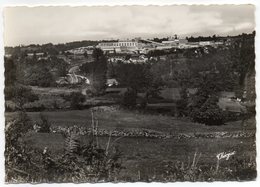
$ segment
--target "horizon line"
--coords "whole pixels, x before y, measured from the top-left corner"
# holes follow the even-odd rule
[[[154,37],[141,37],[125,38],[108,38],[96,40],[87,39],[77,40],[70,41],[64,42],[53,42],[39,43],[22,44],[14,45],[4,45],[4,49],[6,47],[26,47],[32,45],[40,45],[40,46],[49,44],[56,45],[62,45],[71,43],[75,42],[92,41],[97,41],[101,42],[103,41],[120,40],[127,40],[125,39],[131,40],[137,38],[150,39],[159,38],[166,38],[171,36],[170,34],[170,36]],[[229,35],[220,35],[216,34],[210,35],[202,35],[196,34],[195,36],[193,35],[176,35],[181,37],[178,38],[183,38],[192,37],[196,38],[201,37],[211,37],[215,35],[217,36],[215,37],[231,37],[238,36],[244,34],[251,34],[256,31],[254,30],[250,32],[243,32],[239,34]],[[175,35],[171,35],[173,36]]]

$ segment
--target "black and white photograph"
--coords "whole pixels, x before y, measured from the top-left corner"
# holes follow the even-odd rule
[[[7,184],[29,183],[33,184],[46,183],[95,183],[150,182],[171,183],[178,182],[255,181],[257,176],[256,151],[256,136],[255,41],[256,32],[255,13],[256,6],[251,4],[195,5],[159,5],[91,6],[7,6],[3,8],[4,61],[4,133],[5,137],[4,158],[4,179]]]

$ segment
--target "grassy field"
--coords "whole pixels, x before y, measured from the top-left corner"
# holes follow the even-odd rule
[[[152,177],[159,178],[163,176],[165,164],[171,161],[180,161],[186,163],[191,162],[195,153],[202,154],[197,164],[204,164],[215,167],[217,159],[216,155],[221,152],[227,152],[237,151],[232,160],[224,161],[219,167],[227,165],[237,159],[247,160],[249,162],[254,162],[255,156],[255,137],[223,138],[193,138],[175,139],[171,138],[167,139],[138,138],[124,137],[115,142],[111,145],[111,149],[117,147],[122,153],[123,164],[127,169],[122,170],[119,177],[122,180],[132,181],[141,180],[146,180]],[[146,129],[176,134],[181,133],[191,133],[230,132],[243,131],[241,132],[255,131],[255,123],[253,118],[243,123],[241,121],[231,122],[226,125],[220,126],[207,126],[191,122],[187,119],[179,119],[168,116],[140,114],[136,112],[132,112],[121,110],[109,110],[105,111],[95,112],[95,117],[99,122],[99,128],[104,129],[118,130],[123,129]],[[82,126],[91,127],[91,114],[90,110],[76,110],[72,111],[42,112],[48,119],[52,125],[67,126],[77,125]],[[29,133],[25,139],[28,144],[38,149],[42,150],[46,147],[55,154],[62,154],[64,150],[64,138],[61,134],[35,133]],[[108,137],[99,137],[99,145],[104,148],[107,147]],[[33,121],[38,121],[40,112],[29,112],[28,114]],[[85,136],[81,136],[81,143],[88,143],[91,137]],[[6,119],[9,120],[15,117],[15,113],[6,113]],[[115,140],[112,136],[111,143]]]
[[[118,178],[122,180],[132,181],[141,180],[145,180],[155,175],[159,179],[164,173],[164,167],[168,162],[180,161],[186,163],[191,163],[195,152],[201,155],[197,165],[207,165],[211,167],[215,167],[217,160],[216,155],[221,152],[228,152],[236,151],[236,153],[229,161],[223,160],[219,167],[227,166],[237,160],[245,160],[249,163],[254,162],[255,156],[255,146],[253,138],[241,138],[209,139],[205,138],[193,139],[184,139],[180,140],[172,139],[160,139],[138,138],[130,138],[126,137],[117,141],[111,145],[111,149],[117,147],[122,153],[122,161],[123,165],[126,169],[122,170]],[[35,148],[42,150],[46,147],[54,154],[62,154],[64,150],[64,140],[62,136],[58,134],[53,134],[35,133],[27,136],[26,141]],[[99,145],[104,148],[106,147],[108,141],[108,137],[99,137]],[[82,143],[88,143],[90,138],[87,136],[82,136],[81,139]],[[112,142],[116,139],[112,137],[111,142]]]
[[[228,124],[221,126],[208,126],[201,124],[191,122],[187,119],[179,119],[174,117],[168,116],[157,115],[147,114],[141,114],[137,112],[131,112],[123,110],[111,110],[106,111],[101,111],[93,113],[95,117],[99,122],[99,128],[115,130],[113,129],[147,129],[171,133],[205,132],[228,131],[255,130],[255,123],[253,118],[243,123],[241,121],[229,122]],[[91,127],[91,114],[90,110],[72,110],[68,111],[62,111],[40,112],[28,112],[29,117],[34,121],[38,121],[41,112],[47,118],[53,126],[74,126],[74,125],[87,127]],[[5,113],[6,121],[10,120],[15,117],[16,113]]]
[[[80,92],[80,88],[72,88],[62,87],[58,88],[54,87],[47,87],[49,88],[35,86],[31,86],[32,91],[38,95],[53,95],[68,94],[74,92]]]

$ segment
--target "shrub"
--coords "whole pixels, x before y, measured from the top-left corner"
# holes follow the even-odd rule
[[[222,125],[224,122],[225,117],[223,112],[219,107],[217,104],[216,99],[215,97],[211,97],[203,104],[201,108],[194,108],[192,112],[191,113],[191,117],[195,123],[196,122],[202,123],[208,125]]]
[[[50,129],[51,125],[46,117],[41,113],[40,115],[40,119],[41,121],[39,125],[40,127],[39,132],[46,133],[50,133]]]
[[[73,92],[70,96],[71,108],[74,109],[80,109],[82,108],[82,104],[85,100],[85,96],[82,94],[78,92]]]
[[[66,93],[62,94],[61,93],[61,97],[66,101],[70,101],[71,99],[71,95],[69,94],[64,94]]]
[[[137,96],[136,92],[133,91],[133,90],[129,90],[125,92],[122,99],[121,104],[123,106],[129,108],[134,108],[136,105],[136,100]]]
[[[5,127],[5,158],[6,176],[6,180],[10,180],[16,177],[19,178],[21,175],[22,177],[27,176],[27,172],[23,170],[30,164],[28,161],[29,158],[27,154],[24,146],[22,142],[21,141],[21,137],[22,137],[29,131],[33,129],[33,127],[30,119],[25,112],[21,111],[23,112],[19,112],[15,120],[7,123]]]
[[[187,116],[188,114],[188,102],[186,98],[186,100],[184,99],[180,99],[182,100],[179,100],[176,102],[176,106],[178,114],[180,117]]]
[[[15,86],[6,87],[5,90],[5,98],[6,100],[10,100],[14,101],[14,102],[19,109],[22,109],[24,105],[25,104],[29,102],[34,102],[32,101],[38,100],[38,96],[32,92],[31,88],[23,85],[16,84]]]
[[[121,161],[121,153],[116,149],[113,151],[108,152],[104,149],[97,146],[94,141],[90,141],[87,145],[81,145],[79,141],[78,135],[68,134],[65,140],[65,151],[63,155],[59,156],[52,154],[47,147],[43,150],[32,150],[29,146],[20,144],[15,147],[12,147],[12,152],[6,152],[6,181],[9,182],[71,182],[86,182],[109,181],[115,181],[118,174],[122,168]]]
[[[61,155],[55,155],[49,151],[47,147],[42,150],[32,147],[21,139],[29,131],[33,129],[32,124],[25,112],[21,112],[15,121],[11,122],[6,125],[6,144],[5,155],[6,177],[6,181],[18,183],[24,182],[28,183],[33,182],[86,182],[109,181],[115,181],[119,171],[123,168],[121,165],[121,153],[116,149],[112,150],[110,144],[110,137],[104,149],[98,145],[98,137],[95,137],[96,141],[92,140],[86,144],[79,143],[80,136],[72,132],[65,132],[65,143],[64,153]],[[41,132],[45,132],[49,130],[49,124],[46,118],[41,114],[42,126],[43,128],[40,130],[47,129]]]
[[[5,131],[6,137],[8,140],[14,138],[18,138],[22,136],[28,132],[29,131],[33,129],[32,121],[31,120],[28,116],[24,111],[19,111],[17,116],[15,120],[12,122],[7,123],[6,128],[5,126]]]
[[[136,106],[140,108],[141,109],[145,109],[147,105],[147,102],[145,98],[139,97],[136,99]]]

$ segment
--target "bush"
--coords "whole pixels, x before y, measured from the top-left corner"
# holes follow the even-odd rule
[[[28,132],[29,131],[33,129],[33,126],[31,120],[28,116],[24,111],[19,111],[17,116],[15,120],[12,122],[7,123],[6,128],[5,126],[5,131],[6,139],[9,140],[18,138],[22,136]]]
[[[180,99],[182,100],[179,100],[176,102],[176,106],[178,114],[178,116],[183,117],[183,116],[187,116],[188,114],[188,102],[186,98],[186,100],[184,99]]]
[[[47,147],[43,150],[33,149],[29,146],[25,144],[16,144],[17,146],[13,147],[5,153],[6,159],[6,181],[18,183],[24,182],[28,183],[33,182],[86,182],[111,181],[116,181],[119,172],[123,168],[121,164],[121,153],[116,149],[108,152],[108,150],[97,146],[94,141],[90,141],[87,145],[81,145],[78,139],[80,138],[76,135],[68,134],[65,140],[65,149],[63,155],[55,155],[49,151]]]
[[[38,100],[38,96],[32,92],[31,88],[23,85],[19,85],[17,84],[14,86],[10,86],[5,88],[5,100],[12,100],[19,109],[22,109],[24,105],[25,104],[29,102],[34,102],[32,101]]]
[[[39,132],[44,133],[50,133],[50,128],[51,126],[47,118],[41,113],[40,115],[40,119],[41,121],[39,125],[40,127]]]
[[[129,90],[125,92],[122,99],[121,104],[123,106],[129,108],[134,108],[136,105],[136,101],[137,95],[133,90]]]
[[[208,125],[222,125],[224,122],[225,116],[223,112],[219,107],[217,104],[216,100],[217,99],[213,97],[211,98],[210,98],[203,104],[201,108],[194,108],[192,112],[191,113],[191,117],[194,122],[202,123]]]
[[[5,127],[5,158],[6,176],[6,180],[10,180],[20,175],[24,176],[28,174],[22,170],[26,167],[30,164],[25,162],[29,161],[28,160],[28,156],[26,154],[23,143],[21,141],[21,137],[22,137],[29,131],[33,129],[33,127],[31,121],[25,112],[19,112],[15,120],[13,121],[7,122],[7,123]]]
[[[14,121],[7,123],[6,128],[6,144],[5,155],[6,177],[6,182],[16,183],[27,182],[25,183],[36,182],[86,182],[109,181],[116,181],[119,172],[123,168],[121,164],[121,154],[115,146],[113,151],[110,145],[110,138],[107,144],[101,147],[97,140],[99,137],[95,137],[96,141],[92,140],[87,144],[81,144],[79,140],[80,136],[72,132],[65,132],[64,153],[61,155],[56,155],[49,151],[47,147],[42,150],[39,148],[33,148],[22,139],[27,132],[33,129],[32,123],[25,112],[21,112]],[[41,114],[41,129],[43,133],[49,131],[49,124],[46,118]]]
[[[67,94],[63,93],[62,95],[61,93],[61,98],[65,100],[66,101],[70,101],[71,99],[71,94]]]
[[[72,110],[73,109],[80,109],[82,108],[82,104],[85,100],[85,96],[82,94],[78,92],[73,92],[70,96],[70,101]]]

